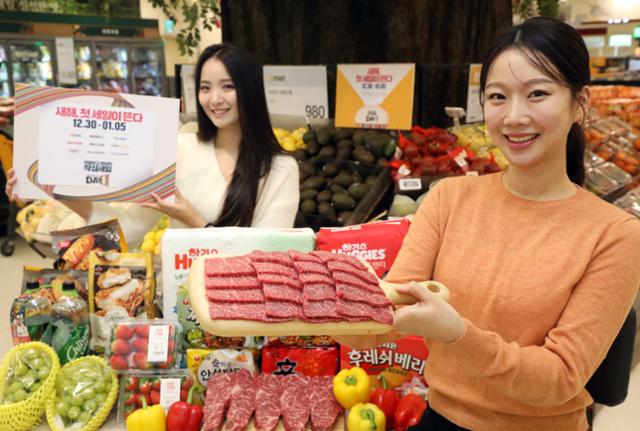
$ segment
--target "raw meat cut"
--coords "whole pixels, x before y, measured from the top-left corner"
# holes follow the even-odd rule
[[[210,302],[209,305],[210,317],[214,320],[244,320],[265,321],[265,308],[264,304],[254,303],[225,303],[219,304]]]
[[[271,431],[277,426],[280,415],[280,410],[278,378],[271,374],[260,374],[256,380],[257,390],[256,394],[255,417],[255,425],[258,430],[267,431]]]
[[[237,277],[205,277],[205,285],[206,289],[223,289],[227,288],[232,289],[251,289],[260,288],[260,284],[255,276],[241,276]]]
[[[340,316],[337,311],[336,306],[336,302],[329,300],[325,300],[323,301],[305,301],[303,304],[303,316],[309,318],[339,318]]]
[[[389,307],[374,307],[364,303],[358,302],[345,301],[340,298],[337,302],[337,311],[340,316],[349,317],[354,317],[358,318],[367,317],[372,320],[387,324],[393,324],[393,314]]]
[[[233,386],[233,373],[221,373],[212,375],[207,384],[207,392],[204,409],[204,431],[217,431],[221,429],[224,419],[231,397],[231,390]]]
[[[369,290],[362,289],[358,287],[341,283],[336,283],[336,296],[339,298],[350,301],[361,302],[377,307],[388,307],[392,305],[391,301],[380,291],[380,293],[375,293]]]
[[[334,284],[333,279],[329,276],[327,276],[315,273],[300,273],[299,278],[300,282],[304,284],[312,284],[321,283],[333,285]]]
[[[301,291],[292,287],[284,285],[263,284],[264,299],[271,301],[279,301],[292,302],[298,304],[302,304],[303,300],[303,296]]]
[[[320,263],[300,261],[301,262],[294,262],[295,267],[299,274],[308,273],[313,273],[325,275],[329,277],[331,276],[329,269],[324,264]]]
[[[333,429],[334,424],[338,416],[343,410],[333,394],[333,377],[329,376],[318,376],[310,379],[309,386],[309,395],[312,429],[315,431],[327,431]]]
[[[308,262],[323,263],[323,261],[319,258],[309,253],[305,253],[293,250],[291,250],[290,252],[289,250],[289,255],[295,263],[296,262]]]
[[[295,269],[291,267],[271,262],[254,262],[253,265],[256,270],[256,274],[274,274],[291,277],[297,278],[298,275]]]
[[[297,374],[293,374],[280,377],[280,389],[281,393],[280,400],[280,406],[285,428],[288,431],[304,431],[310,414],[309,397],[307,388],[308,378]]]
[[[257,277],[258,281],[262,284],[268,284],[285,285],[302,290],[302,283],[296,278],[273,274],[258,274]]]
[[[231,389],[231,398],[229,407],[227,413],[225,427],[225,431],[244,431],[252,417],[256,401],[256,389],[255,378],[253,374],[247,370],[241,369],[233,374],[233,385]]]
[[[336,300],[336,292],[335,288],[331,285],[326,284],[322,283],[316,284],[303,284],[303,298],[305,301],[316,300]]]
[[[254,251],[248,255],[248,256],[252,262],[270,262],[288,266],[293,268],[293,261],[287,252],[270,252]]]
[[[357,269],[350,265],[339,261],[327,261],[327,266],[331,273],[341,272],[349,274],[361,279],[365,282],[373,284],[378,284],[378,278],[369,272],[370,271]]]
[[[288,302],[275,302],[267,301],[265,304],[265,316],[273,318],[285,318],[296,319],[302,316],[302,307],[301,305]]]
[[[332,274],[336,284],[337,283],[341,283],[348,284],[367,290],[369,290],[375,293],[380,293],[381,289],[377,283],[373,284],[366,282],[359,278],[347,273],[341,272],[335,272]]]
[[[210,258],[205,260],[205,275],[210,276],[223,276],[228,277],[248,275],[255,275],[255,270],[251,264],[251,260],[245,256],[234,256],[236,257],[216,258]]]
[[[241,303],[262,303],[265,299],[262,289],[211,289],[206,291],[208,300],[212,302]]]

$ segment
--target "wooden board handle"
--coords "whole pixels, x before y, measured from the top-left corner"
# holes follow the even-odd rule
[[[380,281],[380,287],[384,290],[385,294],[394,305],[410,305],[415,303],[416,301],[413,297],[403,294],[398,293],[395,289],[399,284],[384,281]],[[450,293],[447,287],[442,283],[435,281],[421,281],[423,282],[416,282],[434,294],[440,299],[448,303],[450,297]]]

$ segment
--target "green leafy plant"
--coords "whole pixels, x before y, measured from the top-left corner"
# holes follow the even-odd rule
[[[525,20],[531,17],[536,16],[557,17],[559,12],[559,0],[513,0],[512,7],[514,14],[520,15],[524,21]]]
[[[178,22],[177,16],[182,15],[182,21],[185,25],[179,32],[176,38],[182,56],[187,54],[192,55],[201,40],[201,33],[198,24],[201,23],[203,28],[207,30],[212,30],[214,26],[219,28],[221,24],[221,10],[218,0],[150,0],[153,7],[161,9],[165,15],[175,23]]]

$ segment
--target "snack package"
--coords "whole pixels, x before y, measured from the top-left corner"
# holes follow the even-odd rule
[[[196,318],[192,310],[188,293],[188,287],[185,285],[180,285],[178,289],[178,299],[177,304],[178,320],[183,329],[181,346],[185,349],[189,348],[210,349],[229,348],[236,349],[259,349],[263,346],[265,341],[264,337],[223,337],[215,336],[203,330]]]
[[[392,265],[399,251],[405,236],[409,230],[410,222],[404,218],[399,220],[381,221],[365,224],[339,228],[321,228],[318,233],[317,240],[317,249],[338,253],[348,254],[365,260],[371,264],[378,277],[382,278]]]
[[[89,256],[91,251],[114,252],[118,253],[127,251],[127,247],[119,224],[117,220],[112,220],[103,223],[87,226],[77,229],[52,232],[52,247],[58,258],[54,264],[54,268],[65,269],[89,270]]]
[[[278,229],[256,228],[225,227],[212,229],[169,229],[162,235],[161,246],[163,277],[163,317],[170,319],[177,319],[178,291],[180,284],[186,284],[191,264],[197,257],[210,254],[246,254],[254,250],[271,251],[277,251],[298,250],[304,252],[313,251],[315,243],[315,234],[310,228],[296,229]]]
[[[170,372],[180,364],[180,355],[177,343],[179,339],[181,328],[178,322],[159,319],[144,321],[138,321],[131,319],[126,319],[113,324],[109,341],[105,351],[105,357],[109,365],[119,373],[132,372],[143,374]]]
[[[172,373],[164,375],[147,375],[133,374],[122,377],[120,383],[118,402],[117,423],[122,424],[128,415],[141,408],[142,404],[141,398],[144,397],[146,404],[150,406],[160,404],[164,409],[166,414],[169,408],[174,402],[187,400],[189,390],[196,382],[195,378],[186,370],[176,370]],[[203,387],[194,389],[192,403],[200,406],[204,405]]]
[[[299,374],[311,377],[316,376],[333,376],[338,373],[339,347],[307,348],[275,347],[269,347],[267,346],[262,349],[262,372],[265,373],[278,375]]]
[[[267,337],[267,345],[271,347],[326,347],[333,346],[337,344],[333,338],[329,336],[283,336],[279,337]]]
[[[44,269],[29,267],[24,267],[23,274],[22,294],[13,301],[10,313],[10,323],[14,345],[30,341],[42,341],[52,346],[58,355],[62,364],[85,355],[89,342],[89,313],[87,301],[81,295],[86,294],[87,272]]]
[[[419,337],[411,336],[367,350],[355,350],[343,345],[340,346],[340,369],[350,368],[354,366],[362,367],[370,376],[373,387],[379,386],[378,375],[383,374],[390,388],[408,389],[410,386],[413,392],[422,393],[421,389],[425,388],[427,384],[423,376],[425,366],[429,351],[423,339]]]
[[[187,368],[196,376],[199,383],[206,387],[208,381],[214,374],[223,373],[235,372],[241,369],[245,369],[253,373],[257,373],[257,367],[256,362],[258,354],[258,349],[186,349],[186,358]]]
[[[109,341],[110,333],[110,326],[126,318],[134,318],[138,320],[145,320],[155,317],[154,297],[155,293],[155,281],[153,264],[151,255],[147,253],[116,253],[111,251],[99,252],[90,253],[89,286],[89,302],[91,333],[90,348],[97,352],[103,352],[105,344]]]

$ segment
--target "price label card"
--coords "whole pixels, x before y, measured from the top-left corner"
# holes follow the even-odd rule
[[[483,116],[482,107],[480,103],[480,82],[481,64],[470,64],[469,69],[468,89],[467,102],[466,117],[465,122],[467,123],[483,121]]]
[[[179,99],[39,86],[17,83],[14,137],[19,144],[14,147],[14,167],[18,180],[15,192],[22,199],[54,199],[132,202],[153,202],[152,192],[172,202],[175,189],[175,170],[179,107]]]
[[[301,116],[317,119],[328,119],[328,100],[326,66],[263,66],[263,74],[265,92],[269,113],[274,114]]]
[[[336,117],[335,122],[337,127],[373,128],[409,130],[412,125],[415,73],[415,64],[362,64],[360,65],[338,65],[336,88]]]
[[[420,178],[405,178],[399,180],[398,183],[399,190],[404,191],[410,191],[421,190],[422,188],[422,182]]]
[[[58,84],[64,84],[77,85],[77,78],[74,49],[74,40],[70,37],[59,38],[55,38],[56,55],[58,70]]]
[[[167,362],[168,352],[169,330],[169,325],[149,325],[149,336],[147,357],[147,361],[152,363],[157,362]]]
[[[181,382],[180,378],[161,378],[160,381],[160,405],[162,406],[166,413],[172,404],[176,402],[180,401]]]

